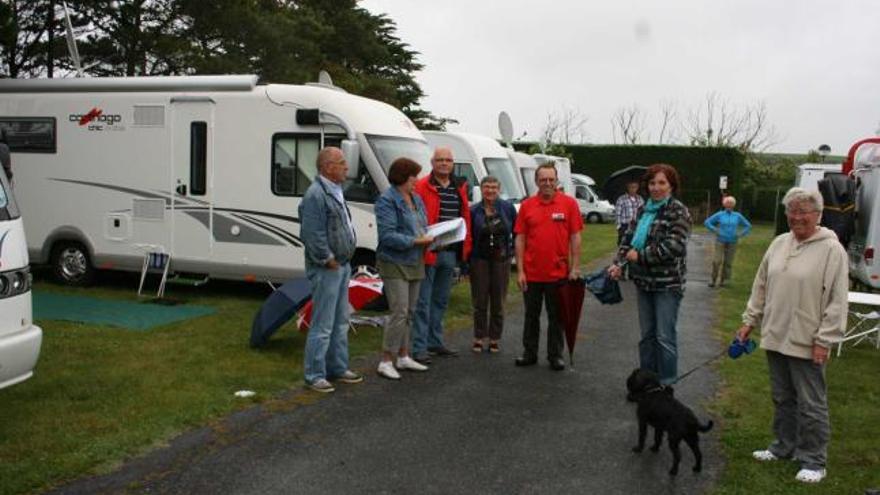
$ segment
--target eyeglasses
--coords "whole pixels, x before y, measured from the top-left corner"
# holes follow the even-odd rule
[[[805,216],[814,213],[818,213],[818,210],[786,210],[786,214],[790,216]]]

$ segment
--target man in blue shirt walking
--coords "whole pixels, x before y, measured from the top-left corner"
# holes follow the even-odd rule
[[[723,288],[730,279],[732,266],[738,239],[745,236],[750,232],[751,224],[741,213],[732,210],[736,204],[734,196],[726,196],[722,202],[723,209],[706,219],[704,226],[716,235],[716,241],[712,267],[712,275],[708,287],[715,287],[716,283]],[[742,232],[738,229],[743,226]]]

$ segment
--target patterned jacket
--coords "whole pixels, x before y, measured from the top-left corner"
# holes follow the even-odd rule
[[[675,198],[670,198],[669,202],[659,210],[650,228],[645,248],[639,251],[639,260],[628,265],[629,276],[640,289],[648,291],[660,291],[675,290],[683,292],[686,280],[686,266],[687,244],[691,229],[692,219],[686,206]],[[617,254],[617,264],[624,263],[626,254],[630,249],[636,226],[643,213],[644,207],[641,207],[634,221],[630,222]]]

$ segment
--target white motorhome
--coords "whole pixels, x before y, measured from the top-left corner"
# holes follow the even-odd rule
[[[571,178],[574,185],[575,193],[575,197],[578,203],[581,214],[584,220],[590,223],[595,223],[616,222],[614,206],[608,201],[602,198],[595,189],[595,182],[591,177],[581,174],[571,174]]]
[[[796,173],[795,184],[798,187],[813,191],[818,191],[818,182],[823,179],[826,173],[840,173],[843,165],[839,163],[835,164],[806,163],[798,166]]]
[[[316,154],[325,145],[341,146],[348,159],[350,176],[345,185],[345,194],[359,241],[353,264],[372,264],[377,238],[372,202],[388,186],[387,171],[394,159],[404,155],[429,168],[430,148],[414,124],[397,109],[377,101],[352,95],[328,84],[296,85],[257,85],[257,76],[181,76],[28,80],[0,80],[0,125],[7,130],[14,156],[16,186],[26,226],[31,261],[52,264],[60,278],[71,284],[87,282],[95,268],[141,271],[147,253],[169,254],[171,270],[206,278],[280,281],[304,274],[304,262],[297,209],[303,194],[316,176]]]
[[[27,249],[23,224],[11,189],[4,174],[0,171],[0,389],[23,381],[31,377],[40,352],[42,340],[42,330],[32,323],[32,315],[31,275],[29,269]]]
[[[468,180],[473,202],[479,201],[479,182],[487,175],[495,176],[501,182],[501,192],[500,197],[517,203],[527,196],[516,176],[516,169],[512,163],[508,154],[508,150],[502,146],[495,140],[485,136],[467,133],[455,132],[424,131],[423,134],[433,148],[440,147],[447,147],[452,150],[455,166],[454,173]]]
[[[575,193],[574,184],[571,177],[571,163],[569,159],[564,157],[542,154],[534,154],[533,157],[535,161],[538,165],[549,162],[553,162],[556,167],[558,175],[559,183],[562,187],[564,192],[574,198]]]
[[[880,142],[866,142],[857,145],[852,162],[851,175],[856,185],[854,230],[848,247],[850,272],[852,278],[874,289],[880,288],[880,261],[877,257],[880,246]]]

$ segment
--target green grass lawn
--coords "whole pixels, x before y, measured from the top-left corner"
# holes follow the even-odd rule
[[[267,286],[214,282],[202,288],[169,286],[168,296],[192,304],[216,307],[216,314],[142,332],[56,321],[37,321],[44,331],[43,349],[33,379],[0,391],[0,494],[11,494],[40,490],[83,475],[110,471],[123,459],[161,445],[187,429],[201,426],[257,402],[271,402],[273,407],[284,407],[314,398],[312,393],[290,394],[301,390],[304,336],[296,331],[292,323],[283,327],[264,350],[254,351],[247,346],[252,318],[270,291]],[[137,276],[130,274],[102,273],[95,288],[79,289],[55,285],[39,275],[35,287],[41,291],[136,301]],[[612,252],[616,238],[613,225],[590,226],[585,230],[581,261],[585,263]],[[455,285],[447,315],[447,327],[461,331],[471,328],[470,286],[466,282]],[[349,337],[352,357],[379,353],[382,330],[366,327]],[[244,388],[258,393],[251,399],[234,398],[233,393]],[[522,304],[521,298],[511,295],[509,304]],[[511,291],[516,292],[514,276]]]
[[[828,465],[829,476],[818,486],[808,486],[794,480],[798,465],[785,461],[768,464],[752,461],[751,451],[768,447],[771,440],[772,407],[766,359],[763,351],[734,360],[723,358],[719,366],[724,385],[713,409],[722,421],[722,441],[727,460],[726,469],[715,491],[719,494],[811,493],[820,494],[863,494],[867,488],[880,488],[880,370],[880,352],[866,345],[856,348],[845,348],[841,357],[832,359],[827,366],[828,393],[832,429]],[[729,342],[739,325],[757,267],[772,237],[772,226],[758,226],[740,244],[736,256],[732,286],[719,291],[718,333],[723,343]]]

